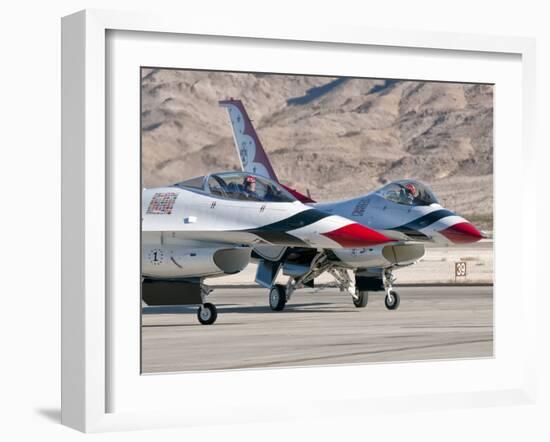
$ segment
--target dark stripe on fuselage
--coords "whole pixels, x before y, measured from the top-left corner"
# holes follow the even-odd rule
[[[315,209],[309,209],[303,211],[283,220],[254,229],[259,231],[266,232],[270,231],[275,232],[285,232],[301,228],[314,223],[332,215]]]
[[[327,213],[314,209],[307,209],[290,217],[261,227],[244,230],[247,232],[252,233],[272,244],[288,245],[289,246],[308,247],[307,243],[292,235],[286,232],[304,227],[314,223],[331,215]]]
[[[428,239],[428,236],[419,231],[420,230],[448,216],[452,216],[456,215],[453,212],[446,209],[441,209],[429,213],[418,218],[410,222],[403,225],[392,228],[389,230],[396,230],[401,232],[414,239]]]
[[[270,244],[290,246],[308,247],[308,244],[296,237],[285,232],[271,231],[266,231],[259,229],[252,229],[247,231],[259,237]]]

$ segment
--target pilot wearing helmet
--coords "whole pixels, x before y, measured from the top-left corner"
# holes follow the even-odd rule
[[[404,198],[405,196],[405,203],[410,205],[418,203],[419,192],[415,185],[412,183],[406,183],[403,187],[403,189],[405,193]]]
[[[258,194],[256,192],[256,179],[255,177],[251,175],[247,175],[244,179],[243,186],[244,190],[244,194],[246,195],[248,199],[258,200],[259,198]]]

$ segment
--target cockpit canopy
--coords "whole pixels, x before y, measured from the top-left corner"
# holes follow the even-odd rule
[[[377,192],[380,196],[389,201],[399,204],[414,206],[426,206],[434,203],[439,204],[439,201],[429,187],[417,181],[411,180],[398,180],[400,181],[395,181],[385,186]]]
[[[175,186],[184,189],[203,192],[216,197],[237,200],[261,202],[293,202],[298,200],[294,197],[279,184],[264,177],[244,172],[223,172],[194,178],[175,184]]]

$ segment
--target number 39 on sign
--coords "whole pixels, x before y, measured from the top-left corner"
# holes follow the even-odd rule
[[[465,277],[467,272],[466,263],[467,262],[455,262],[455,277]]]

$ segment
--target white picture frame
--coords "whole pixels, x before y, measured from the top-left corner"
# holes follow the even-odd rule
[[[348,47],[374,47],[381,51],[399,48],[403,52],[421,49],[429,51],[435,57],[447,53],[468,53],[480,59],[493,53],[517,57],[521,71],[520,112],[519,131],[522,183],[515,191],[521,202],[521,223],[535,219],[536,193],[528,190],[534,179],[527,171],[535,161],[534,119],[535,93],[535,48],[533,40],[527,38],[385,30],[339,26],[294,26],[290,24],[240,23],[234,20],[225,22],[205,19],[158,16],[150,14],[87,10],[63,18],[62,27],[62,423],[85,432],[195,425],[208,425],[210,420],[233,422],[237,413],[239,422],[321,416],[401,409],[482,406],[488,405],[533,403],[535,394],[535,303],[528,301],[536,291],[535,280],[528,275],[527,257],[536,255],[536,243],[522,240],[517,250],[521,264],[516,275],[522,283],[518,303],[523,313],[516,325],[524,349],[509,379],[505,376],[484,389],[481,382],[492,368],[488,364],[477,385],[470,376],[456,391],[450,392],[444,388],[452,382],[443,380],[425,394],[409,393],[370,396],[360,388],[356,395],[338,397],[334,391],[311,398],[309,408],[294,407],[281,413],[273,412],[278,408],[260,407],[243,399],[237,400],[232,410],[211,405],[208,409],[197,406],[194,413],[172,406],[168,400],[165,407],[138,407],[134,410],[112,407],[109,396],[115,387],[112,375],[114,357],[109,336],[115,317],[108,297],[110,253],[114,196],[111,188],[113,171],[107,145],[106,121],[110,116],[107,104],[111,77],[106,76],[107,56],[118,56],[109,50],[107,35],[113,32],[138,32],[169,36],[211,36],[296,45],[303,42],[336,45],[338,50]],[[200,374],[193,375],[196,384],[205,379],[217,379],[217,386],[222,388],[230,377],[237,382],[260,383],[271,377],[279,382],[288,381],[289,376],[310,376],[309,368],[280,370]],[[388,369],[409,373],[412,378],[425,367],[412,364],[394,364]],[[476,362],[465,361],[452,369],[476,371]],[[382,364],[367,368],[372,373],[387,370]],[[335,376],[335,369],[321,368],[324,376]],[[176,376],[167,376],[166,384],[178,382]],[[497,290],[506,291],[505,285],[498,286],[499,276],[496,272]],[[499,256],[497,232],[497,267],[503,261]],[[218,404],[227,403],[222,390]],[[359,366],[352,369],[355,374],[366,368]],[[519,229],[519,235],[525,235],[524,227]],[[494,151],[499,155],[497,138]],[[496,181],[495,194],[500,191]]]

